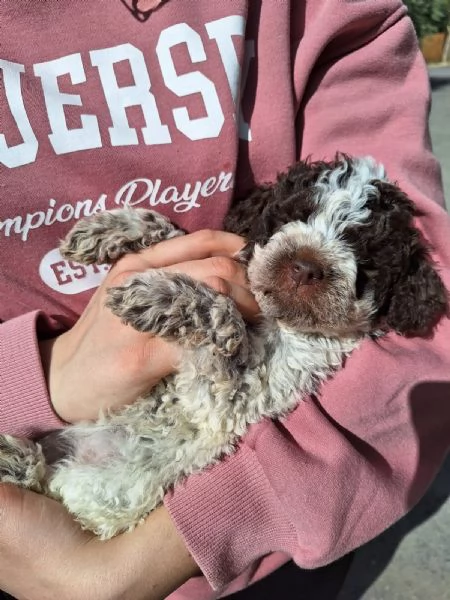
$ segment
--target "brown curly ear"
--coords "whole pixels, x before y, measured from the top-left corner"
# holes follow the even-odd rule
[[[276,182],[271,184],[262,185],[256,188],[246,197],[236,197],[233,202],[224,221],[225,230],[245,237],[250,240],[263,245],[284,225],[289,222],[296,221],[306,222],[315,207],[314,197],[316,181],[324,171],[336,168],[337,161],[329,163],[318,161],[312,163],[309,159],[297,163],[290,167],[287,172],[278,174]],[[340,157],[342,161],[345,157]]]
[[[449,298],[448,293],[441,279],[433,266],[426,250],[423,246],[422,248],[417,248],[414,255],[410,257],[409,268],[403,273],[395,286],[389,305],[386,317],[386,323],[392,329],[406,336],[426,336],[430,334],[437,323],[444,315],[449,315]]]

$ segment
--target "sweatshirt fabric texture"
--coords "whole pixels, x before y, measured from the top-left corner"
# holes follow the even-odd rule
[[[79,218],[121,206],[153,208],[188,230],[220,228],[233,194],[249,191],[255,183],[269,182],[299,158],[331,159],[337,151],[376,157],[422,211],[418,224],[430,242],[444,282],[450,287],[450,220],[445,212],[439,166],[431,151],[427,123],[430,97],[427,74],[406,9],[399,0],[226,0],[169,0],[138,20],[121,0],[2,0],[0,8],[0,322],[0,429],[11,434],[36,436],[63,425],[51,409],[36,340],[66,329],[77,319],[105,272],[102,267],[83,267],[60,257],[57,243]],[[377,341],[366,341],[315,397],[303,399],[292,414],[278,422],[267,421],[252,427],[234,454],[200,475],[192,476],[165,496],[165,504],[204,576],[192,579],[169,597],[173,600],[204,600],[230,593],[269,573],[291,557],[303,568],[324,566],[379,534],[417,502],[433,479],[448,450],[450,438],[450,321],[444,318],[430,339],[407,339],[391,334]]]

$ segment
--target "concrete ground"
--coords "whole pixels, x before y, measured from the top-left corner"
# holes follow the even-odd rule
[[[441,162],[443,173],[444,188],[446,195],[447,208],[450,213],[450,66],[446,67],[438,67],[430,68],[430,80],[432,88],[433,96],[432,110],[430,120],[430,125],[434,151]]]
[[[410,514],[378,538],[358,551],[338,600],[450,600],[450,456],[449,456],[433,485],[423,499]],[[430,77],[433,93],[433,102],[430,123],[434,151],[442,163],[447,208],[450,212],[450,67],[430,68]]]

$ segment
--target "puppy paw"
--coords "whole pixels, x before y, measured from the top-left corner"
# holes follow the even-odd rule
[[[60,246],[61,254],[66,258],[84,264],[108,264],[113,263],[126,254],[137,252],[161,241],[184,234],[163,216],[153,211],[142,209],[117,209],[100,213],[88,219],[81,220],[74,226]]]
[[[6,435],[0,434],[0,482],[5,483],[12,483],[21,487],[39,492],[43,492],[46,473],[45,459],[42,453],[40,446],[31,441]]]
[[[216,292],[212,289],[184,275],[168,273],[158,269],[133,276],[125,285],[109,289],[106,304],[116,316],[139,331],[151,333],[171,341],[175,341],[185,348],[195,348],[210,346],[211,352],[227,357],[235,356],[246,340],[246,331],[244,322],[233,301],[229,298]]]

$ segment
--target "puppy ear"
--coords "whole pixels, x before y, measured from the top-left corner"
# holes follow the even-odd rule
[[[225,218],[224,223],[224,229],[229,232],[235,233],[248,239],[256,237],[253,234],[255,227],[263,227],[263,222],[260,217],[273,200],[273,194],[272,187],[267,185],[261,185],[253,190],[252,192],[244,197],[236,197]]]
[[[297,220],[305,222],[314,210],[315,204],[313,199],[314,193],[314,187],[320,174],[335,167],[335,163],[312,162],[308,159],[297,163],[289,168],[287,172],[278,174],[276,183],[263,185],[256,188],[247,196],[235,198],[228,212],[224,222],[225,230],[238,234],[263,245],[286,223]]]
[[[386,322],[389,327],[399,333],[409,337],[414,336],[426,336],[431,334],[434,327],[444,315],[449,316],[449,299],[447,290],[433,265],[426,249],[422,246],[416,249],[414,255],[410,257],[408,268],[402,274],[394,287],[386,317]]]

